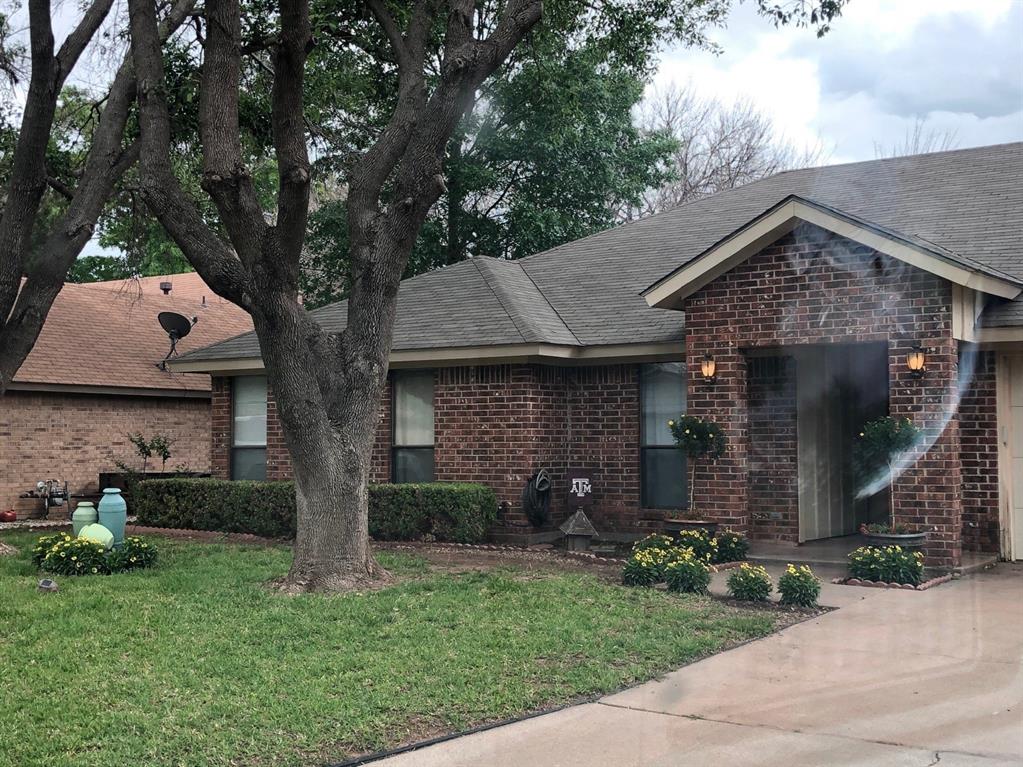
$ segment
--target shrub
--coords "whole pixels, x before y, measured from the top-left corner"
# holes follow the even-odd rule
[[[138,537],[128,537],[119,549],[108,550],[105,545],[87,538],[75,538],[65,533],[40,537],[33,549],[32,559],[36,566],[47,572],[69,576],[118,573],[155,566],[157,557],[157,547]]]
[[[674,539],[668,535],[653,533],[638,541],[633,544],[632,549],[633,553],[649,549],[660,549],[665,550],[673,548],[676,545]]]
[[[293,538],[295,533],[295,506],[294,483],[288,482],[229,481],[209,479],[178,478],[142,481],[134,490],[132,506],[140,524],[161,527],[247,533],[274,538]],[[473,543],[483,541],[487,530],[496,519],[498,502],[492,490],[482,485],[463,483],[429,483],[425,484],[384,484],[371,486],[369,492],[369,533],[378,540],[417,540],[430,537],[439,541]]]
[[[489,528],[496,520],[498,502],[495,493],[484,485],[465,483],[425,483],[421,484],[384,484],[371,486],[369,496],[369,528],[371,536],[379,540],[416,540],[428,537],[440,541],[464,543],[475,543],[483,541]]]
[[[152,567],[156,564],[157,554],[157,548],[138,536],[126,537],[121,548],[116,548],[109,553],[108,562],[111,572],[124,572]]]
[[[873,581],[917,585],[922,581],[924,569],[923,556],[920,552],[910,552],[899,546],[875,547],[860,547],[849,554],[849,573],[851,577]]]
[[[108,563],[107,550],[104,545],[88,539],[67,537],[53,543],[46,552],[41,564],[43,570],[50,573],[72,576],[94,574],[108,574],[110,570]]]
[[[72,536],[66,533],[59,533],[57,534],[42,536],[38,539],[32,551],[32,563],[37,568],[41,568],[43,561],[48,553],[58,542],[62,542],[74,540]]]
[[[717,540],[711,537],[705,529],[681,530],[677,535],[677,547],[691,550],[696,557],[707,562],[715,561],[717,554]]]
[[[683,549],[665,565],[664,575],[668,590],[673,592],[703,594],[707,592],[711,578],[711,567],[704,559],[696,556],[691,549]]]
[[[810,567],[805,564],[797,567],[790,563],[779,579],[778,586],[782,604],[809,608],[816,606],[820,591],[820,580],[814,576]]]
[[[766,601],[773,589],[772,580],[764,567],[744,563],[737,569],[732,571],[727,582],[728,590],[734,598],[745,601]]]
[[[266,537],[295,537],[295,510],[294,487],[292,482],[227,481],[210,479],[176,478],[143,481],[133,488],[130,512],[135,512],[139,524],[167,528],[209,530],[224,532],[249,533]]]
[[[748,539],[737,533],[727,531],[716,535],[716,551],[713,561],[717,563],[740,561],[745,560],[750,545]]]
[[[664,580],[665,566],[679,555],[678,550],[670,547],[659,548],[650,545],[649,547],[636,549],[623,568],[623,584],[635,586],[649,586]]]

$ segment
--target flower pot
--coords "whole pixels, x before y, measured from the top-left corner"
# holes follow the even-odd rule
[[[927,537],[927,532],[894,534],[892,533],[879,533],[863,532],[868,545],[878,547],[900,546],[901,548],[914,550],[922,548],[926,541]]]
[[[11,522],[16,522],[18,518],[17,513],[13,509],[9,510],[0,512],[0,522],[10,523]]]
[[[675,536],[680,532],[687,530],[701,530],[706,531],[709,536],[714,536],[718,527],[718,523],[706,520],[694,520],[675,518],[669,518],[664,520],[665,530],[666,534]]]
[[[83,501],[78,503],[71,517],[74,537],[78,537],[84,527],[98,522],[98,513],[93,503],[88,501]]]
[[[113,534],[114,546],[120,546],[124,539],[127,514],[127,506],[119,488],[104,488],[103,497],[100,501],[98,509],[98,522]]]

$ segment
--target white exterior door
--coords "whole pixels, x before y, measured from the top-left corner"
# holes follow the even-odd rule
[[[998,360],[998,404],[1000,469],[999,473],[1001,546],[1002,554],[1007,559],[1023,559],[1023,353],[1001,354]]]

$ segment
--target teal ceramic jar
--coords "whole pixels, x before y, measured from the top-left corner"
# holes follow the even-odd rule
[[[108,529],[114,536],[114,546],[120,546],[124,540],[127,513],[127,506],[119,488],[105,488],[98,509],[98,518],[99,524]]]
[[[72,515],[73,536],[77,538],[83,528],[98,521],[98,513],[93,503],[88,501],[83,501],[78,503]]]

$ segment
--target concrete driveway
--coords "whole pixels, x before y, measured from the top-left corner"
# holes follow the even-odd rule
[[[993,570],[923,592],[888,591],[826,585],[821,602],[842,608],[772,636],[685,667],[665,677],[593,703],[457,739],[376,763],[390,767],[519,767],[524,765],[640,767],[730,765],[793,767],[831,765],[986,767],[1023,764],[1023,566],[1002,564]]]

